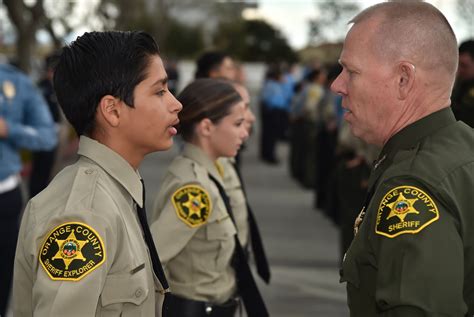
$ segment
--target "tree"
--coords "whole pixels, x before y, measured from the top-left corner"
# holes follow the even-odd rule
[[[341,40],[344,36],[346,29],[347,22],[360,10],[359,4],[355,3],[332,0],[328,0],[324,2],[315,2],[316,8],[319,13],[316,18],[309,20],[310,28],[309,41],[311,45],[315,45],[320,44],[329,40],[337,41]]]
[[[219,27],[214,39],[215,46],[233,55],[239,59],[246,61],[254,61],[277,62],[284,61],[293,62],[298,59],[297,55],[289,45],[286,39],[279,30],[275,29],[273,26],[262,20],[244,20],[239,23],[232,22],[230,23],[222,23]]]
[[[44,25],[46,18],[43,5],[43,0],[37,0],[35,4],[31,6],[27,6],[23,1],[11,0],[2,0],[7,10],[9,17],[17,32],[17,46],[18,65],[23,71],[28,72],[30,69],[30,58],[37,39],[35,38],[37,30]]]

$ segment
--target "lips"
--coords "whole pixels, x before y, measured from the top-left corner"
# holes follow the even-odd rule
[[[172,124],[168,127],[168,131],[169,131],[171,135],[176,135],[177,133],[177,126],[179,123],[180,122],[179,119],[176,119],[176,120],[172,122]]]

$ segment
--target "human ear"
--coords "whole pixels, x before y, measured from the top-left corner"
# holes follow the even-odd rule
[[[110,95],[104,95],[101,99],[97,108],[97,113],[103,120],[107,124],[112,127],[118,127],[120,123],[120,120],[122,103],[119,99]]]
[[[214,130],[214,126],[213,122],[209,119],[208,118],[204,118],[199,122],[197,126],[198,128],[198,133],[205,137],[209,137],[212,133]]]
[[[414,85],[416,73],[416,68],[412,63],[406,62],[401,62],[398,66],[398,98],[401,100],[405,100],[408,96],[412,89]]]

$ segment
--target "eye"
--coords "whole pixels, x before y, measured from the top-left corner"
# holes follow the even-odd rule
[[[161,97],[165,95],[167,92],[168,91],[164,89],[159,91],[155,94]]]

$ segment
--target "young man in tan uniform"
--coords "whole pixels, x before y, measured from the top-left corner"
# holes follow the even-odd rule
[[[15,316],[101,316],[105,315],[136,316],[158,316],[156,308],[167,286],[157,254],[146,222],[142,181],[136,169],[147,153],[168,149],[172,144],[172,136],[176,134],[177,114],[182,106],[167,90],[166,75],[157,45],[148,34],[141,32],[93,32],[85,34],[63,50],[56,69],[54,83],[59,102],[67,118],[80,136],[79,161],[60,172],[46,189],[29,202],[21,225],[15,263],[13,300]]]

